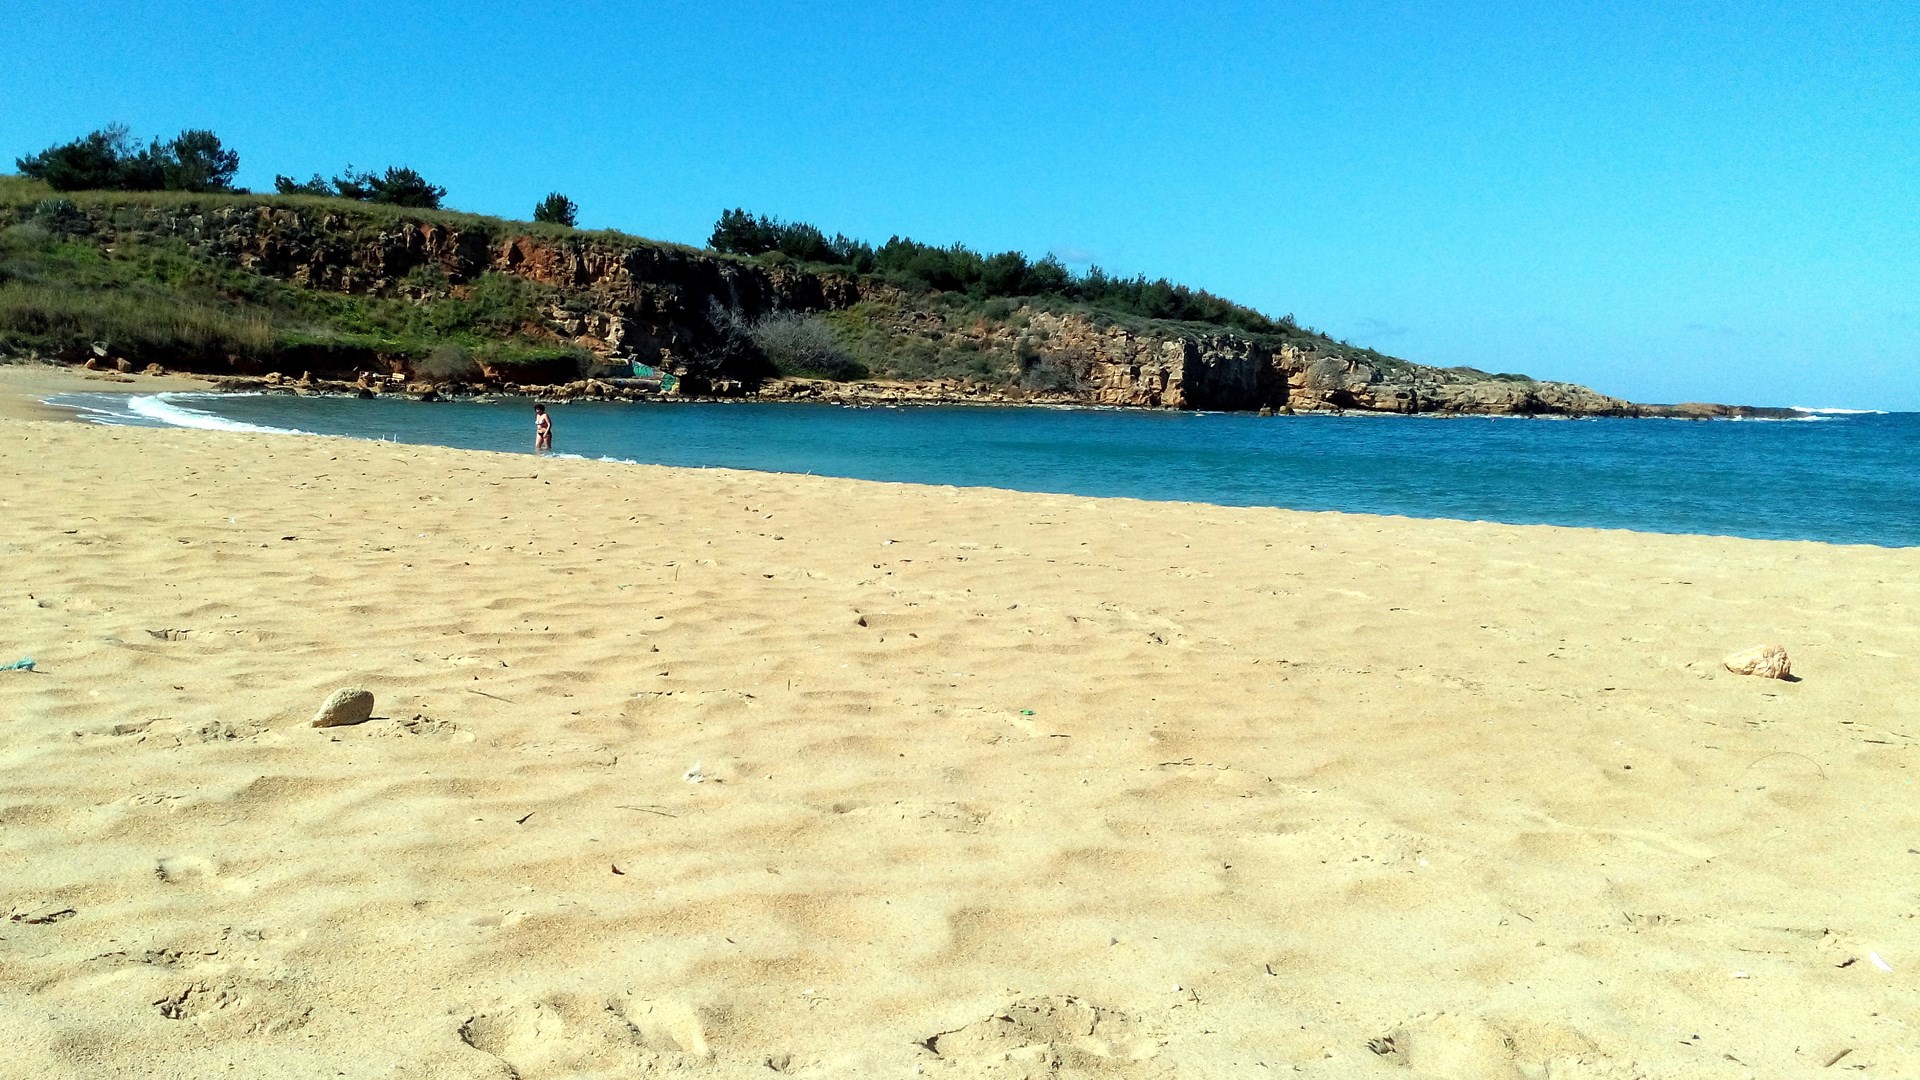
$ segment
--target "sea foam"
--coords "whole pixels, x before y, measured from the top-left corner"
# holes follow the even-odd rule
[[[168,426],[232,432],[274,434],[307,434],[296,429],[251,424],[218,416],[205,411],[189,407],[182,402],[196,400],[210,400],[229,395],[160,393],[156,395],[137,395],[127,400],[128,413]]]

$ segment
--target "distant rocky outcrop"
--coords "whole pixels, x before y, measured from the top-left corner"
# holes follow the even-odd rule
[[[671,375],[680,396],[752,396],[871,400],[1046,401],[1177,409],[1597,416],[1743,414],[1724,406],[1641,406],[1576,385],[1413,364],[1302,332],[1290,339],[1174,324],[1131,322],[1041,301],[1007,306],[993,317],[957,316],[936,298],[912,295],[872,278],[738,258],[614,234],[546,231],[460,214],[379,214],[261,198],[88,207],[86,236],[105,246],[127,237],[173,240],[210,259],[305,290],[424,302],[468,289],[485,274],[509,275],[540,284],[547,299],[540,319],[517,332],[584,349],[596,362],[583,371],[576,361],[480,371],[470,385],[420,368],[418,356],[366,348],[289,347],[267,358],[235,354],[169,362],[215,374],[298,376],[307,387],[344,379],[358,393],[507,390],[560,396],[633,397],[659,393],[660,384],[623,380],[637,362]],[[1004,360],[1007,377],[823,382],[778,378],[741,329],[773,313],[847,313],[880,312],[876,333],[893,346],[925,352],[961,348]]]

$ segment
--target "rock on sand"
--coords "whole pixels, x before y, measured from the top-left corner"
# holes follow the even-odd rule
[[[1724,666],[1732,673],[1778,679],[1787,679],[1791,673],[1789,657],[1783,646],[1776,644],[1766,644],[1748,648],[1729,655],[1723,661]]]
[[[374,695],[368,690],[357,688],[341,688],[331,694],[313,717],[310,726],[318,728],[354,725],[366,722],[370,718],[374,704]]]

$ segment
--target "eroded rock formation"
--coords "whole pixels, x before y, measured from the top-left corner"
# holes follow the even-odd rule
[[[1635,415],[1641,408],[1579,386],[1407,363],[1305,336],[1295,342],[1226,332],[1200,333],[1156,323],[1130,328],[1083,312],[1019,306],[1004,318],[967,323],[876,280],[769,265],[612,234],[536,234],[490,219],[441,214],[432,220],[262,202],[195,206],[126,206],[93,212],[93,237],[106,244],[121,236],[172,238],[211,258],[308,289],[423,301],[468,289],[486,273],[511,275],[546,286],[542,322],[523,331],[583,348],[604,362],[597,371],[514,372],[518,382],[561,382],[620,374],[636,361],[676,374],[681,393],[816,396],[816,391],[777,380],[740,334],[741,327],[774,312],[841,312],[859,305],[891,311],[890,340],[939,350],[959,343],[1007,359],[1007,383],[980,388],[927,380],[913,388],[873,386],[871,397],[1045,400],[1173,409],[1595,415]],[[296,355],[273,366],[354,379],[336,360]],[[405,358],[383,358],[403,383],[416,378]],[[1050,379],[1025,381],[1022,366],[1044,366]],[[259,374],[246,358],[232,357],[228,369]],[[821,396],[844,396],[854,388],[843,386]]]

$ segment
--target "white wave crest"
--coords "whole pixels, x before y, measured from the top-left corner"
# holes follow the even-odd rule
[[[251,424],[218,416],[212,413],[189,407],[182,402],[190,400],[211,400],[230,395],[161,393],[156,395],[137,395],[128,400],[128,410],[131,414],[169,426],[218,431],[271,434],[308,434],[296,429]]]
[[[1797,412],[1822,415],[1887,415],[1886,411],[1869,409],[1855,409],[1831,407],[1815,407],[1789,406],[1793,411]]]
[[[123,409],[105,407],[73,398],[57,395],[41,399],[42,403],[53,407],[71,410],[83,421],[106,426],[128,426],[135,418]]]

